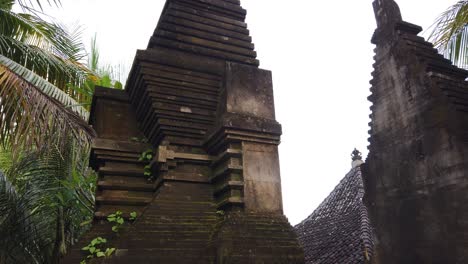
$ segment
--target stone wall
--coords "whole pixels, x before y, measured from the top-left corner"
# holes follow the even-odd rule
[[[376,236],[376,248],[373,263],[468,263],[468,250],[466,246],[468,239],[468,162],[466,158],[468,154],[468,147],[466,134],[468,122],[468,86],[464,79],[468,76],[468,72],[452,66],[450,62],[437,53],[432,44],[417,35],[422,28],[402,21],[397,4],[391,0],[380,0],[374,2],[378,27],[372,40],[375,45],[375,60],[370,100],[372,105],[369,155],[364,168],[364,176],[366,191],[365,201],[368,207]]]

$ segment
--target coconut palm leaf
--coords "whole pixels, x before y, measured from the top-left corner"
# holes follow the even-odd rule
[[[44,21],[40,17],[30,14],[18,14],[5,9],[0,9],[0,19],[2,22],[0,25],[0,54],[5,56],[28,68],[57,86],[63,89],[67,83],[79,84],[84,81],[90,72],[81,64],[77,62],[81,60],[86,56],[83,52],[84,48],[80,38],[81,34],[79,28],[71,34],[66,31],[62,26]]]
[[[40,48],[50,50],[70,59],[78,61],[86,55],[82,53],[83,49],[83,45],[76,36],[67,32],[63,26],[53,23],[48,22],[37,16],[30,14],[17,13],[4,9],[0,9],[0,18],[3,22],[0,26],[0,34],[5,36],[12,37],[27,44],[36,46]]]
[[[2,9],[11,10],[15,2],[15,0],[0,0],[0,9]]]
[[[450,7],[443,13],[439,17],[434,24],[432,33],[431,33],[430,38],[438,49],[448,58],[452,60],[457,66],[468,68],[468,0],[462,0]]]
[[[28,10],[36,11],[34,8],[35,5],[37,5],[41,11],[42,9],[42,3],[45,1],[37,0],[36,1],[30,0],[17,0],[17,2],[23,9]],[[49,5],[53,5],[57,6],[61,5],[61,0],[47,0],[47,4]]]
[[[4,142],[8,141],[14,146],[39,146],[50,143],[50,140],[60,140],[69,133],[71,133],[84,144],[89,144],[90,137],[94,136],[94,132],[85,121],[88,117],[88,112],[69,96],[58,88],[38,76],[34,73],[11,60],[1,55],[0,56],[0,138]],[[61,131],[63,134],[55,134],[55,131]]]
[[[29,69],[33,69],[35,73],[56,86],[63,88],[68,83],[83,82],[83,78],[86,77],[87,71],[82,65],[71,60],[64,59],[44,49],[39,48],[35,46],[28,45],[13,38],[6,37],[0,35],[0,51],[2,55]]]
[[[0,146],[0,172],[9,170],[13,164],[13,156],[11,150],[11,149]]]

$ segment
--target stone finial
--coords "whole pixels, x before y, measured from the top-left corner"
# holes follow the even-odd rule
[[[355,148],[352,153],[351,156],[352,156],[352,160],[354,161],[358,160],[362,160],[362,153],[358,150]]]
[[[393,0],[374,0],[373,5],[378,28],[383,29],[391,27],[396,23],[402,21],[402,16],[398,4]]]
[[[355,148],[351,155],[352,159],[352,168],[355,168],[359,166],[364,163],[362,160],[362,153],[358,150]]]

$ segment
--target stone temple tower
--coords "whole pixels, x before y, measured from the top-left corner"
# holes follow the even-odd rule
[[[468,263],[468,86],[465,80],[468,76],[468,72],[457,68],[437,53],[432,44],[417,35],[422,29],[418,26],[403,21],[397,4],[392,0],[375,0],[374,6],[378,27],[371,41],[376,45],[375,60],[370,100],[374,104],[371,108],[370,152],[363,170],[365,189],[365,201],[375,233],[375,246],[373,263],[431,263],[435,264],[452,263]]]
[[[78,263],[85,255],[80,249],[98,235],[107,239],[107,245],[116,248],[115,255],[98,260],[110,263],[304,263],[304,257],[294,232],[283,213],[278,151],[282,129],[275,117],[271,71],[261,70],[245,20],[246,10],[241,7],[239,0],[167,0],[157,27],[146,50],[138,50],[124,91],[97,88],[93,103],[90,121],[98,135],[93,144],[91,164],[99,174],[95,219],[91,229],[62,263]],[[136,221],[125,225],[117,236],[105,218],[115,211],[121,211],[126,219],[135,211],[138,216]],[[148,159],[138,160],[144,151],[147,155]]]

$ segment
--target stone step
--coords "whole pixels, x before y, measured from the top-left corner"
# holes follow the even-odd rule
[[[99,174],[105,176],[110,175],[131,176],[135,176],[140,177],[144,176],[144,169],[142,168],[135,168],[130,167],[126,168],[110,167],[102,167],[100,168],[99,169]]]
[[[204,211],[208,212],[212,211],[212,213],[216,213],[214,205],[208,204],[187,203],[183,204],[174,204],[172,205],[169,203],[166,204],[160,204],[152,205],[152,208],[165,211],[167,210],[170,211],[181,209],[187,209],[193,211]]]
[[[186,210],[190,212],[209,212],[215,215],[216,211],[217,210],[213,207],[209,205],[191,204],[175,205],[171,206],[170,204],[166,204],[162,205],[158,204],[159,205],[152,205],[151,208],[152,211],[163,211],[163,212],[180,211],[182,214],[184,210]],[[155,213],[151,212],[150,214],[154,214]]]
[[[121,182],[109,180],[104,180],[106,181],[99,181],[97,185],[100,189],[107,190],[121,190],[138,191],[151,192],[156,190],[156,185],[152,183],[143,183],[139,182],[135,183],[131,182]]]
[[[133,197],[128,197],[124,198],[118,197],[105,197],[99,196],[97,197],[96,198],[96,203],[98,204],[111,205],[131,205],[138,206],[147,205],[151,202],[153,198]]]
[[[152,231],[178,231],[185,231],[192,230],[190,231],[198,230],[202,231],[211,230],[212,225],[207,225],[207,221],[202,224],[198,222],[183,222],[161,223],[155,223],[151,221],[149,221],[141,220],[137,222],[139,228],[141,227],[141,230],[146,230],[142,228],[147,228]],[[215,225],[215,222],[210,223]]]
[[[246,239],[242,241],[236,241],[228,240],[230,244],[231,245],[235,248],[242,248],[243,246],[247,244],[253,246],[257,249],[260,250],[262,246],[269,245],[263,249],[266,250],[269,248],[273,248],[277,249],[282,248],[286,250],[290,248],[296,248],[297,246],[297,241],[283,241],[280,239],[271,238],[267,236],[260,236],[254,240],[250,240]],[[269,244],[265,244],[265,238],[268,238],[268,243],[271,243]]]
[[[133,230],[132,232],[136,234],[140,234],[143,236],[153,236],[159,239],[165,238],[165,239],[169,238],[186,237],[203,237],[204,239],[211,234],[212,231],[209,225],[205,226],[204,225],[205,230],[195,230],[193,227],[191,231],[186,228],[180,228],[179,230],[175,229],[172,229],[172,227],[167,228],[164,230]],[[140,236],[137,236],[136,240],[140,239]]]
[[[173,249],[157,249],[143,249],[133,250],[129,251],[126,255],[121,257],[112,259],[112,263],[121,264],[126,264],[130,263],[135,264],[142,264],[155,263],[168,264],[177,263],[184,264],[182,263],[191,264],[203,264],[214,263],[214,257],[208,256],[205,254],[203,249],[179,249],[181,250]]]
[[[102,181],[116,183],[120,185],[133,184],[131,183],[142,184],[148,184],[148,178],[145,176],[132,176],[112,175],[104,175],[100,177],[101,182]]]
[[[176,235],[165,237],[158,237],[156,232],[153,237],[152,234],[148,234],[140,233],[138,237],[133,237],[129,242],[133,248],[139,248],[151,246],[151,247],[159,249],[164,249],[180,247],[181,248],[199,249],[206,248],[208,244],[207,242],[209,239],[209,234],[206,234],[198,236],[177,237]]]
[[[146,214],[144,215],[152,220],[157,221],[162,223],[173,222],[190,222],[209,221],[218,222],[220,218],[216,215],[209,213],[200,213],[195,216],[191,215],[175,215],[171,216],[166,214],[157,216],[149,216]]]
[[[192,216],[196,215],[202,217],[206,217],[210,219],[212,219],[218,216],[210,212],[198,212],[194,211],[186,212],[182,212],[174,210],[175,211],[166,211],[156,214],[152,212],[145,211],[145,219],[147,219],[153,221],[161,221],[161,216],[164,216],[169,218],[171,217],[182,216],[180,217],[187,216]]]
[[[139,161],[139,157],[137,158],[130,157],[126,157],[107,155],[98,155],[97,157],[100,159],[108,161],[119,162],[131,164],[135,164],[142,165],[148,164],[148,162],[144,161]]]
[[[94,214],[95,219],[98,220],[107,220],[107,216],[114,213],[118,211],[122,212],[122,217],[127,220],[130,218],[130,214],[134,212],[138,213],[137,214],[137,219],[142,216],[142,213],[144,209],[144,206],[119,206],[118,208],[114,208],[106,206],[101,206]]]
[[[303,255],[299,254],[291,256],[291,255],[288,251],[288,256],[290,256],[291,257],[278,258],[278,254],[277,253],[268,255],[259,255],[259,254],[249,256],[247,255],[235,256],[229,255],[228,259],[230,264],[258,263],[279,264],[304,264]],[[302,261],[301,259],[302,256]]]
[[[181,212],[176,209],[169,211],[162,211],[156,212],[156,210],[150,209],[145,210],[145,217],[152,220],[165,222],[172,221],[177,221],[185,219],[191,219],[195,221],[202,219],[204,220],[209,219],[218,222],[218,215],[210,211],[201,210],[185,211]]]
[[[161,212],[154,212],[153,209],[150,211],[145,212],[145,216],[149,219],[159,220],[161,216],[173,217],[176,216],[194,216],[194,215],[202,217],[216,217],[217,215],[210,211],[201,210],[197,210],[192,208],[181,209],[179,210],[175,208],[171,210],[161,210]]]
[[[161,199],[161,195],[158,195],[158,198],[157,205],[172,205],[176,206],[191,205],[198,206],[196,205],[210,206],[214,208],[215,208],[215,204],[209,200],[208,201],[203,199],[194,199],[198,197],[199,196],[184,196],[180,195],[178,196],[174,195],[174,198],[179,197],[179,199],[177,200]]]
[[[204,196],[198,195],[192,195],[180,196],[175,195],[167,196],[167,195],[163,197],[160,195],[158,195],[159,198],[163,198],[169,202],[164,202],[160,204],[162,205],[166,205],[171,204],[171,201],[176,202],[191,202],[196,203],[206,201],[210,201],[213,199],[211,195],[202,195]],[[215,203],[211,204],[212,208],[217,208]]]

